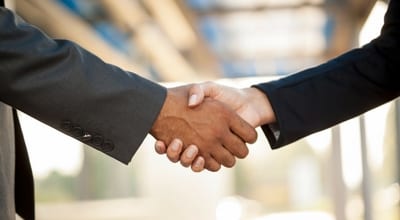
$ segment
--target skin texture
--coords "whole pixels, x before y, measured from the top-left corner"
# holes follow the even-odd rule
[[[248,150],[246,143],[253,143],[257,138],[257,134],[254,128],[223,103],[211,98],[205,98],[200,106],[188,107],[188,101],[190,85],[188,86],[177,87],[168,90],[167,97],[159,115],[154,124],[150,132],[156,139],[171,146],[171,150],[166,150],[172,154],[168,156],[171,161],[176,162],[181,158],[172,153],[183,149],[189,156],[183,157],[182,165],[188,166],[194,162],[188,159],[196,155],[201,156],[204,161],[204,167],[211,171],[218,171],[222,165],[226,167],[231,167],[236,163],[236,158],[243,158],[247,156]]]
[[[267,97],[262,92],[255,88],[249,88],[239,89],[221,85],[211,82],[206,82],[190,86],[189,93],[188,106],[191,108],[195,108],[204,104],[204,101],[210,98],[222,102],[228,106],[253,127],[257,127],[264,124],[276,122],[274,113]],[[195,172],[199,172],[206,168],[204,165],[204,157],[195,153],[198,152],[197,146],[191,146],[185,149],[182,146],[181,140],[177,139],[167,147],[165,142],[159,141],[156,142],[155,147],[156,152],[160,154],[166,154],[169,159],[174,162],[180,161],[183,166],[191,166],[191,169]]]

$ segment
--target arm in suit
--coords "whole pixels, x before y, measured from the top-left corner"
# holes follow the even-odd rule
[[[222,103],[212,100],[207,101],[203,107],[188,111],[186,107],[186,88],[174,88],[167,90],[163,87],[139,76],[104,62],[75,43],[69,41],[51,39],[34,26],[27,23],[7,9],[0,6],[0,128],[7,132],[0,131],[0,156],[8,159],[2,160],[0,172],[7,173],[0,178],[0,192],[4,192],[0,200],[0,218],[14,218],[14,207],[21,216],[28,219],[34,219],[33,182],[25,147],[16,114],[13,121],[10,106],[24,112],[80,141],[97,149],[126,164],[130,161],[143,140],[148,133],[169,143],[174,133],[185,141],[185,146],[194,143],[202,147],[198,152],[207,159],[204,163],[207,169],[218,170],[221,165],[232,166],[235,162],[234,156],[246,155],[248,151],[244,141],[255,141],[256,131]],[[15,183],[13,176],[15,171]]]
[[[210,82],[194,85],[189,91],[189,106],[195,106],[201,103],[204,97],[210,97],[226,103],[231,107],[249,123],[255,126],[261,126],[272,148],[278,148],[291,143],[310,134],[330,127],[336,124],[356,116],[382,104],[394,99],[400,95],[400,0],[391,0],[385,18],[385,23],[378,38],[361,48],[352,50],[323,64],[275,81],[263,83],[239,90]],[[190,164],[197,159],[195,155],[189,158],[187,152],[171,152],[163,142],[159,141],[156,144],[156,151],[161,154],[166,153],[168,157],[184,159],[186,164]]]
[[[221,164],[230,167],[236,162],[234,156],[243,157],[249,152],[244,142],[253,142],[256,138],[256,131],[232,111],[216,100],[207,100],[204,106],[191,110],[186,109],[187,87],[172,88],[168,90],[161,86],[132,73],[124,71],[117,67],[103,62],[97,57],[70,41],[52,39],[33,26],[25,22],[7,9],[0,8],[0,101],[20,110],[57,129],[107,154],[124,163],[128,163],[148,133],[169,143],[173,140],[171,136],[176,135],[182,139],[185,147],[193,143],[199,146],[199,152],[204,156],[207,169],[218,170]]]
[[[107,154],[124,163],[128,163],[151,128],[158,115],[166,96],[166,89],[159,85],[134,74],[122,70],[117,67],[105,63],[95,56],[72,42],[63,40],[53,40],[33,26],[25,22],[6,8],[0,8],[0,100],[77,139]]]
[[[259,89],[267,96],[274,111],[277,122],[274,127],[279,131],[279,135],[275,135],[269,124],[262,127],[272,147],[277,148],[288,144],[310,134],[324,129],[356,116],[400,96],[400,0],[391,0],[385,18],[385,23],[378,38],[361,48],[350,51],[326,63],[276,81],[255,85]]]

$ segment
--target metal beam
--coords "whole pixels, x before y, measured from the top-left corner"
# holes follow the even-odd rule
[[[116,65],[128,71],[134,72],[146,77],[148,77],[145,70],[141,65],[136,63],[129,57],[124,55],[115,49],[106,42],[97,34],[93,28],[77,16],[62,7],[54,1],[50,0],[16,0],[16,10],[24,19],[40,28],[52,37],[71,40],[77,43],[84,48],[95,54],[103,60],[108,63]]]
[[[132,33],[132,42],[137,46],[140,51],[141,55],[145,58],[144,62],[148,61],[156,70],[160,75],[161,81],[178,81],[189,82],[200,80],[201,78],[197,71],[193,67],[171,42],[161,30],[157,24],[153,19],[146,11],[141,4],[136,1],[126,0],[121,0],[117,1],[113,0],[102,0],[101,2],[115,23],[119,24],[119,26],[127,31]]]

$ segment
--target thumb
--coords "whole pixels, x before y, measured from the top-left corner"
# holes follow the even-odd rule
[[[212,98],[216,98],[218,94],[219,90],[220,87],[216,84],[212,82],[207,82],[203,83],[197,84],[192,85],[190,89],[189,90],[189,97],[188,106],[190,107],[194,107],[200,104],[204,101],[204,99],[208,97]]]
[[[188,106],[190,107],[194,107],[202,103],[205,97],[205,94],[202,86],[200,85],[202,84],[194,84],[189,90],[189,95]]]

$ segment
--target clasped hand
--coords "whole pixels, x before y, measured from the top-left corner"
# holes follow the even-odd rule
[[[226,167],[231,167],[235,164],[236,158],[244,158],[249,153],[246,144],[255,142],[257,138],[257,134],[254,128],[226,105],[217,100],[209,98],[202,99],[202,104],[192,107],[188,107],[189,90],[192,86],[183,86],[174,88],[168,90],[165,102],[158,116],[151,129],[150,134],[162,143],[167,145],[171,145],[170,150],[185,150],[193,156],[196,155],[200,156],[197,162],[202,166],[211,171],[218,171],[222,165]],[[187,166],[191,165],[192,160],[185,164],[185,159],[182,159],[182,165]],[[176,162],[181,158],[170,156],[171,161]]]
[[[246,144],[255,142],[257,134],[254,128],[264,124],[275,122],[275,117],[271,106],[267,97],[257,89],[253,88],[238,89],[221,85],[211,82],[205,83],[190,85],[169,89],[167,98],[159,116],[154,124],[151,134],[158,140],[155,145],[156,151],[160,154],[167,154],[167,157],[173,162],[180,162],[185,167],[191,166],[192,170],[196,172],[201,172],[204,168],[213,171],[220,170],[221,164],[226,167],[232,167],[235,163],[235,157],[240,158],[244,158],[249,153]]]

